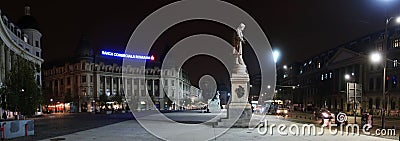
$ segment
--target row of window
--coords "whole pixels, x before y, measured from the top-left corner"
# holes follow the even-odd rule
[[[381,89],[382,83],[382,77],[379,77],[375,78],[370,78],[369,81],[369,90],[375,90],[373,89],[377,90]],[[390,87],[389,86],[392,88],[397,88],[398,83],[398,79],[397,75],[393,75],[391,76],[386,76],[385,80],[386,82],[384,83],[386,83],[385,87],[386,89]]]

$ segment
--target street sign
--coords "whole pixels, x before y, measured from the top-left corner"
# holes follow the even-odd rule
[[[354,102],[354,98],[356,98],[355,102],[361,102],[362,94],[362,86],[361,84],[353,83],[347,83],[347,99],[349,103],[353,103]]]

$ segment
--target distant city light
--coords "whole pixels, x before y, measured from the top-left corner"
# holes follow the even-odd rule
[[[105,56],[110,56],[123,58],[138,59],[149,60],[153,60],[151,61],[155,60],[155,57],[153,55],[149,56],[143,55],[135,55],[131,54],[119,53],[108,51],[103,51],[105,50],[101,51],[101,54]]]

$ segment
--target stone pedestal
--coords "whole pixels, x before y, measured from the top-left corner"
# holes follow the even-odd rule
[[[231,97],[231,101],[228,106],[227,118],[222,118],[220,122],[219,121],[217,127],[248,127],[250,122],[251,116],[252,115],[251,106],[248,102],[249,88],[249,77],[247,72],[246,71],[246,66],[242,65],[236,65],[232,73],[231,80],[231,91],[232,95]]]

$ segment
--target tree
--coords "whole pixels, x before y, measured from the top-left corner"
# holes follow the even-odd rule
[[[105,103],[109,101],[109,100],[108,96],[104,94],[100,94],[99,99],[100,105],[101,107],[107,104]],[[107,109],[107,106],[106,107]]]
[[[39,84],[37,84],[35,77],[35,73],[37,69],[32,63],[22,58],[17,58],[13,64],[10,71],[6,73],[6,77],[4,85],[1,89],[2,102],[2,106],[4,109],[16,112],[21,112],[19,113],[26,116],[30,116],[34,115],[41,102],[43,102],[41,95],[41,89]]]
[[[116,94],[118,95],[114,95],[112,98],[111,96],[111,101],[114,101],[118,103],[118,104],[122,104],[123,100],[123,96],[119,94]]]

